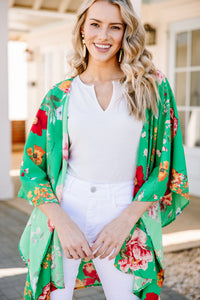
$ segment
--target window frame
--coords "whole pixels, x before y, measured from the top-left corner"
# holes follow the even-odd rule
[[[192,31],[196,30],[200,30],[200,18],[194,18],[192,19],[188,19],[175,22],[169,24],[169,40],[168,47],[169,45],[168,54],[169,52],[168,68],[169,80],[175,95],[175,79],[176,73],[181,72],[186,72],[186,97],[185,106],[177,106],[178,112],[183,112],[200,111],[200,106],[190,106],[190,99],[191,77],[191,72],[196,71],[200,71],[200,66],[191,66],[191,51],[192,35]],[[183,32],[187,32],[187,43],[188,47],[187,56],[187,67],[176,67],[176,35]],[[183,145],[189,149],[193,149],[200,154],[200,147],[190,147]],[[185,128],[188,123],[188,119],[189,113],[187,113],[185,121]],[[187,132],[185,132],[186,138],[187,140]]]

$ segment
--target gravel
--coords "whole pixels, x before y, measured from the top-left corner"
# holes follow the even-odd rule
[[[182,251],[166,253],[164,255],[165,277],[164,284],[179,293],[183,295],[188,299],[193,300],[200,300],[200,247],[195,248]]]

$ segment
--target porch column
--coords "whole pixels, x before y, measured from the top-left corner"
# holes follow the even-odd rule
[[[13,197],[13,186],[11,178],[9,173],[11,166],[11,134],[10,123],[8,117],[8,52],[8,0],[0,0],[0,10],[1,14],[0,21],[0,40],[1,38],[0,47],[0,64],[1,68],[0,77],[0,134],[0,200],[5,200]]]

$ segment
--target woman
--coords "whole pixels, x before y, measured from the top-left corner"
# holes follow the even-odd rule
[[[166,77],[153,66],[150,53],[145,49],[145,36],[143,28],[128,0],[96,0],[88,0],[83,2],[78,14],[73,37],[74,55],[70,62],[75,71],[73,77],[58,84],[48,92],[42,103],[30,132],[25,148],[21,170],[22,186],[18,196],[28,199],[35,207],[20,241],[20,251],[28,266],[28,272],[25,290],[25,299],[42,299],[65,300],[72,299],[74,289],[89,286],[102,285],[107,299],[115,300],[120,299],[158,299],[163,282],[162,227],[172,222],[188,203],[188,183],[180,127],[174,97]]]

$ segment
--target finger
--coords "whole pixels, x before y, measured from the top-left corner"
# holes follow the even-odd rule
[[[101,245],[98,250],[94,253],[94,256],[95,258],[99,256],[105,252],[110,245],[108,243],[104,243],[103,245],[102,243],[102,247]]]
[[[93,254],[91,248],[90,248],[88,243],[86,242],[82,247],[82,248],[84,252],[86,257],[90,257],[91,256],[92,258]]]
[[[107,249],[100,257],[100,259],[102,259],[110,255],[112,251],[113,252],[115,248],[116,247],[111,246],[108,248]]]
[[[120,247],[116,247],[115,251],[114,251],[112,255],[111,253],[111,257],[110,255],[108,259],[111,260],[116,257],[120,250]]]
[[[73,259],[77,260],[81,258],[79,256],[73,248],[70,248],[69,250],[71,255]]]
[[[94,259],[94,258],[93,254],[92,256],[85,257],[83,260],[86,262],[88,262],[92,259]]]
[[[66,258],[71,259],[72,259],[72,257],[68,249],[65,249],[64,252]]]
[[[76,252],[81,259],[85,258],[86,255],[85,254],[82,249],[81,247],[80,249],[76,249]]]
[[[92,252],[94,252],[98,247],[99,249],[99,246],[103,243],[103,239],[101,238],[97,238],[97,239],[94,244],[93,244],[91,248]]]

